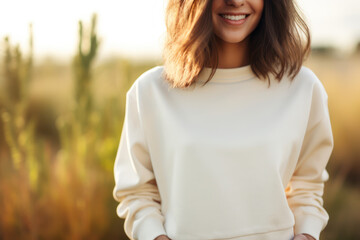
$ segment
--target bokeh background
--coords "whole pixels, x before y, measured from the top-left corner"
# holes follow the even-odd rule
[[[118,203],[112,197],[113,181],[113,166],[123,123],[126,92],[137,77],[146,70],[161,64],[161,48],[165,35],[164,13],[166,1],[150,1],[146,0],[130,1],[121,0],[83,1],[12,0],[2,3],[0,9],[0,239],[127,239],[123,231],[123,219],[117,218],[115,210]],[[341,2],[333,0],[299,0],[298,4],[303,11],[311,29],[313,39],[312,53],[304,65],[310,67],[324,84],[329,97],[328,101],[335,146],[327,167],[330,177],[325,186],[324,205],[330,216],[329,223],[321,235],[321,240],[360,240],[360,20],[360,2],[356,0],[345,0]]]

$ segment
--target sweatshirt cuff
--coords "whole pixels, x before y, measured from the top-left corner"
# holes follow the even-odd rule
[[[145,218],[141,219],[141,222],[137,223],[135,228],[134,229],[134,239],[139,240],[154,240],[157,236],[162,235],[166,235],[166,233],[165,229],[163,225],[163,216],[155,212],[153,212],[145,217]]]
[[[323,220],[322,220],[317,217],[313,215],[303,214],[298,214],[296,215],[295,216],[295,224],[294,231],[295,235],[299,234],[304,233],[308,234],[312,236],[317,240],[319,240],[320,234],[323,229],[324,224]]]

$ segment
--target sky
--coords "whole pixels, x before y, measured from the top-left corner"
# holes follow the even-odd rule
[[[42,0],[15,0],[7,1],[3,0],[0,9],[0,40],[9,35],[11,43],[18,44],[26,53],[28,49],[29,29],[29,23],[33,23],[34,43],[34,52],[37,57],[51,55],[61,59],[66,59],[73,55],[76,50],[78,38],[78,21],[82,20],[86,26],[90,26],[91,15],[96,12],[98,16],[97,32],[101,39],[100,58],[115,55],[120,55],[136,59],[147,58],[159,58],[166,30],[164,20],[164,14],[167,0],[138,0],[134,1],[118,0],[64,0],[60,1]],[[360,39],[360,0],[344,0],[340,1],[330,0],[298,0],[298,4],[303,11],[311,30],[314,45],[330,45],[340,48],[345,51],[351,50]],[[0,44],[0,52],[2,48]]]

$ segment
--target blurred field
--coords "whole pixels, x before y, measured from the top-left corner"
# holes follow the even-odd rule
[[[0,115],[0,239],[127,239],[123,231],[123,221],[116,216],[115,210],[117,203],[112,199],[113,177],[113,165],[122,127],[126,92],[134,80],[144,71],[162,63],[156,62],[134,62],[120,57],[97,62],[95,58],[98,47],[92,57],[90,49],[75,53],[66,65],[50,58],[38,62],[27,53],[16,54],[14,45],[9,41],[12,57],[8,58],[5,50],[0,63]],[[322,234],[322,240],[355,240],[360,238],[360,140],[360,54],[345,57],[325,53],[311,55],[305,65],[311,68],[323,83],[329,96],[329,107],[335,142],[335,147],[327,168],[331,179],[325,184],[324,204],[330,215],[330,222]],[[96,46],[96,40],[84,38],[88,46]],[[77,84],[88,92],[81,92],[76,88]],[[1,38],[2,47],[7,48]],[[17,84],[9,85],[9,81]]]
[[[352,56],[320,55],[312,55],[305,64],[312,69],[323,83],[328,94],[328,102],[334,138],[334,149],[327,168],[330,175],[330,180],[325,184],[324,201],[324,206],[328,210],[330,217],[329,222],[322,235],[322,239],[347,239],[351,240],[360,239],[360,197],[360,129],[359,125],[360,119],[360,54],[355,52]]]

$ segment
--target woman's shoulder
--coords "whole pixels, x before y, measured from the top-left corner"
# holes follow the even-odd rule
[[[151,68],[142,73],[135,81],[136,84],[140,85],[144,85],[153,84],[159,81],[163,81],[163,66],[158,65]]]
[[[322,85],[322,83],[320,79],[318,77],[309,67],[303,66],[302,66],[299,72],[295,77],[296,80],[297,78],[297,81],[305,82],[312,85],[314,84],[318,84]]]
[[[133,82],[128,91],[128,94],[132,94],[136,95],[139,99],[137,100],[146,101],[152,101],[153,97],[155,96],[161,92],[168,92],[169,85],[168,85],[163,76],[164,68],[164,67],[159,65],[151,68],[142,73],[137,79]]]
[[[294,81],[296,83],[300,85],[306,86],[306,87],[311,89],[312,92],[316,91],[317,92],[321,92],[321,94],[327,95],[325,88],[322,81],[318,77],[309,67],[303,66],[302,66],[298,74],[295,76]]]
[[[155,86],[157,86],[162,85],[164,81],[163,74],[163,66],[158,65],[151,68],[142,73],[132,84],[129,90],[130,91],[140,91],[140,92],[147,89],[147,91]]]

